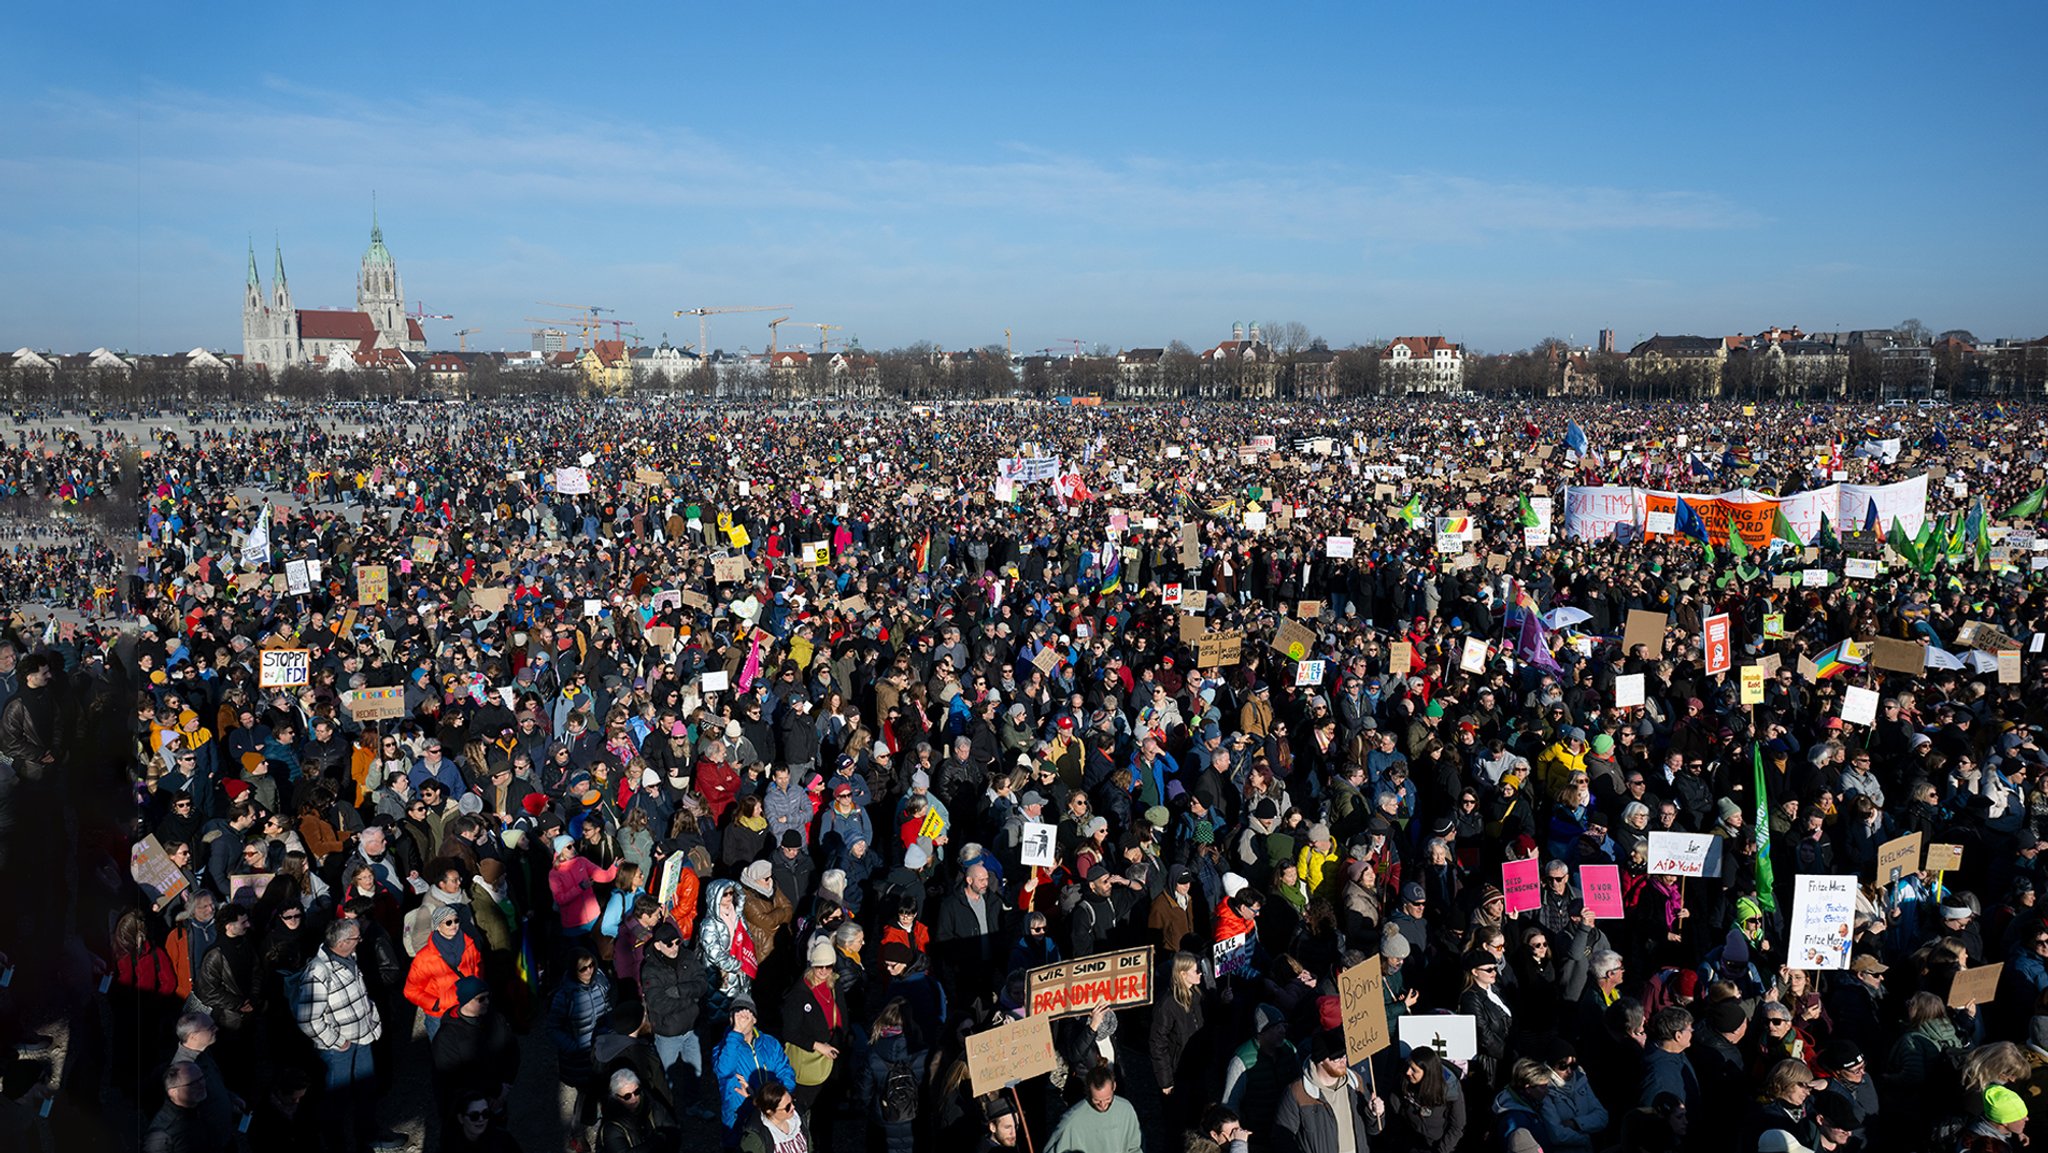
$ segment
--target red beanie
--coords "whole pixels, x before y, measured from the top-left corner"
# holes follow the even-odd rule
[[[1333,995],[1326,995],[1318,998],[1317,1007],[1321,1028],[1326,1029],[1336,1029],[1342,1025],[1342,1015],[1340,997]]]
[[[543,794],[537,792],[528,794],[521,802],[523,808],[529,815],[539,816],[546,807],[547,797]]]

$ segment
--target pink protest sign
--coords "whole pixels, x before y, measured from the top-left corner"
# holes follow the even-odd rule
[[[1581,891],[1585,906],[1599,919],[1622,918],[1624,914],[1619,865],[1582,865],[1579,869]]]
[[[1539,862],[1533,858],[1507,862],[1503,866],[1503,888],[1506,914],[1510,916],[1538,908],[1539,902]]]

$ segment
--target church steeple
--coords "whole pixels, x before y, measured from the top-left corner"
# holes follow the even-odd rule
[[[256,261],[253,248],[253,239],[249,241],[248,258],[248,270],[247,285],[250,289],[254,290],[260,295],[260,283]]]
[[[276,247],[274,274],[274,280],[281,291],[284,287],[286,280],[285,268],[283,262],[280,242]]]

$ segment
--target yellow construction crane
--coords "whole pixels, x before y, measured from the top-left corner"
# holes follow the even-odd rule
[[[466,339],[467,335],[479,333],[484,330],[472,328],[465,328],[455,332],[459,342],[459,351],[466,351]]]
[[[707,324],[706,318],[710,315],[717,314],[767,311],[774,311],[793,307],[785,304],[776,306],[751,306],[713,307],[679,310],[674,311],[674,317],[682,317],[687,315],[699,317],[700,327],[700,340],[696,350],[699,357],[709,359]]]
[[[819,329],[821,338],[820,349],[821,353],[829,353],[829,331],[843,328],[844,326],[833,324],[825,324],[814,322],[789,322],[796,325],[806,327],[814,327]]]
[[[536,302],[544,307],[561,308],[585,314],[574,320],[566,321],[556,318],[522,318],[531,322],[558,325],[576,325],[580,331],[584,348],[592,348],[593,334],[605,322],[600,314],[617,310],[596,306],[547,302]]]
[[[778,348],[778,334],[777,329],[780,324],[789,320],[789,316],[785,315],[767,323],[771,334],[771,339],[769,352],[772,357]]]

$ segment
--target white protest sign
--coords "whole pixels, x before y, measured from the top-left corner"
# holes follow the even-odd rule
[[[1645,524],[1645,532],[1649,534],[1660,534],[1667,535],[1675,533],[1675,511],[1652,511],[1646,513]]]
[[[1826,587],[1829,582],[1830,571],[1823,569],[1806,569],[1801,571],[1801,587]]]
[[[557,493],[564,495],[576,495],[590,493],[590,484],[588,474],[585,468],[575,467],[561,467],[555,471],[555,486]]]
[[[1704,876],[1715,838],[1711,834],[1661,831],[1652,831],[1649,835],[1649,849],[1648,872],[1652,874],[1691,877]]]
[[[310,592],[311,580],[305,560],[295,560],[286,561],[287,592],[292,595],[305,595]]]
[[[1873,558],[1856,557],[1846,559],[1844,573],[1846,577],[1861,579],[1872,579],[1878,576],[1878,561]]]
[[[1645,694],[1645,675],[1640,673],[1618,675],[1615,679],[1615,706],[1619,708],[1640,706],[1644,704]]]
[[[1397,1031],[1400,1041],[1411,1048],[1430,1047],[1446,1060],[1469,1061],[1478,1054],[1476,1016],[1455,1014],[1410,1014],[1399,1017]]]
[[[1488,649],[1487,643],[1481,638],[1468,637],[1464,641],[1460,659],[1460,669],[1466,672],[1476,674],[1483,673]]]
[[[1041,822],[1025,821],[1021,841],[1021,863],[1029,867],[1055,868],[1057,862],[1056,839],[1057,829],[1055,825]]]
[[[1845,970],[1849,967],[1858,884],[1855,875],[1820,875],[1804,874],[1797,877],[1786,962],[1790,968],[1813,970]]]
[[[700,691],[709,692],[726,691],[729,687],[730,679],[728,673],[721,669],[707,671],[702,674],[700,682]]]
[[[310,653],[308,649],[266,649],[261,653],[259,671],[259,687],[301,687],[309,684]]]
[[[1854,686],[1846,686],[1841,709],[1841,719],[1847,724],[1874,725],[1880,698],[1875,690]]]
[[[1297,687],[1322,685],[1326,662],[1322,660],[1306,660],[1297,663],[1295,683]]]
[[[1349,536],[1331,536],[1326,539],[1326,557],[1336,559],[1352,558],[1355,554],[1355,539]]]

